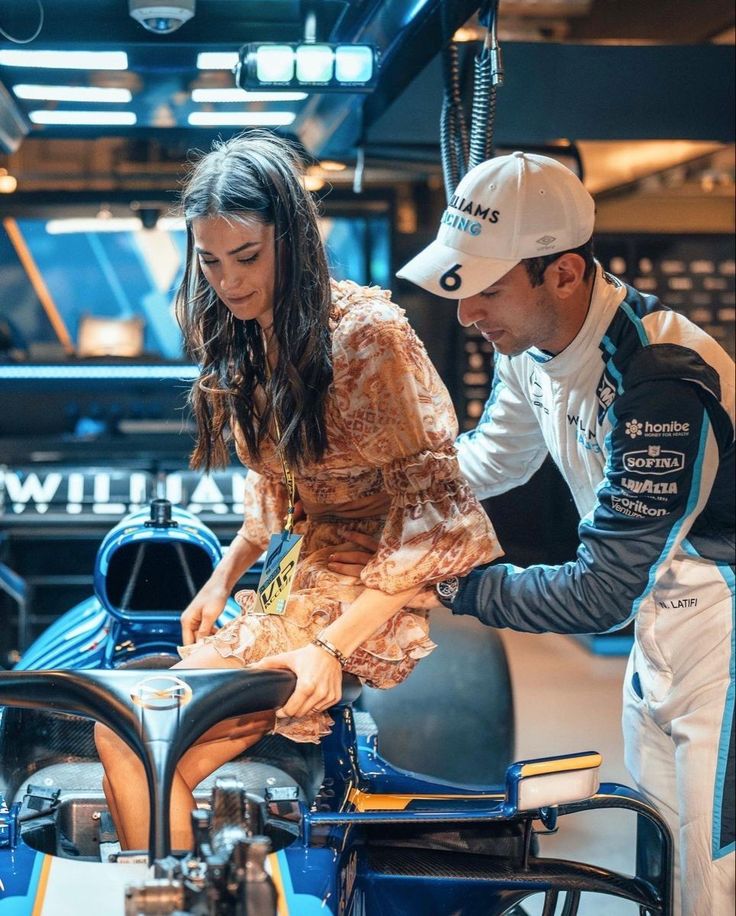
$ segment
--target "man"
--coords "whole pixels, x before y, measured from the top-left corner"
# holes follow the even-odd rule
[[[471,614],[489,625],[533,632],[583,633],[612,631],[636,620],[636,638],[626,675],[623,722],[627,766],[634,780],[667,817],[679,848],[682,912],[688,916],[727,916],[734,905],[734,646],[734,365],[718,344],[691,322],[605,272],[592,256],[594,202],[575,175],[551,158],[518,152],[480,164],[464,178],[443,215],[437,239],[397,274],[440,296],[457,300],[461,325],[475,326],[495,350],[495,373],[491,394],[477,428],[457,439],[461,468],[480,499],[504,492],[529,480],[549,452],[570,486],[580,517],[578,560],[558,566],[534,566],[523,570],[501,563],[478,569],[464,579],[440,583],[438,596],[456,614]]]

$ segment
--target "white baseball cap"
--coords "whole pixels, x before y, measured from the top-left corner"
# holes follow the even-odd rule
[[[492,285],[523,259],[542,256],[579,247],[592,237],[594,222],[594,201],[577,176],[556,160],[545,156],[518,152],[488,160],[471,169],[462,180],[443,214],[436,240],[398,271],[397,276],[411,281],[436,295],[452,299],[468,298]]]

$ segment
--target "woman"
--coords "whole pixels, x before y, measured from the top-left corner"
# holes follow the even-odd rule
[[[297,673],[297,689],[281,711],[224,722],[203,736],[179,761],[172,799],[172,841],[174,848],[189,848],[192,790],[208,774],[273,730],[297,742],[318,742],[333,724],[325,711],[339,699],[343,668],[375,686],[390,687],[406,678],[419,659],[432,650],[426,613],[407,608],[421,587],[495,558],[501,552],[487,517],[460,476],[454,450],[456,419],[447,393],[411,327],[385,291],[330,281],[314,203],[301,185],[299,160],[288,144],[268,134],[251,134],[222,143],[197,163],[182,194],[188,240],[187,266],[177,298],[177,313],[190,353],[202,369],[190,395],[199,431],[191,465],[205,469],[228,464],[228,438],[232,436],[239,457],[247,467],[244,523],[225,556],[182,616],[183,660],[176,667],[282,667]],[[237,594],[244,615],[215,633],[212,628],[236,582],[284,527],[284,518],[293,512],[296,486],[307,519],[299,527],[304,539],[291,594],[283,613],[263,613],[263,604],[252,591]],[[106,771],[105,790],[123,847],[145,848],[149,827],[139,813],[143,770],[125,746],[99,725],[96,742]],[[380,548],[357,579],[340,573],[339,545],[377,538]]]

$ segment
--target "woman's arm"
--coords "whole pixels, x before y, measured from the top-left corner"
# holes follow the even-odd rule
[[[181,619],[183,645],[190,645],[199,639],[212,633],[215,622],[221,613],[235,585],[240,578],[253,564],[262,552],[260,547],[247,540],[239,532],[205,584],[182,614]]]
[[[415,587],[390,595],[373,588],[366,588],[353,603],[349,609],[335,620],[321,634],[344,655],[349,656],[360,646],[374,635],[395,613],[406,605],[423,586]]]
[[[288,668],[297,675],[297,687],[285,706],[277,712],[277,717],[298,717],[330,708],[340,699],[342,688],[342,671],[339,662],[327,650],[313,644],[302,648],[263,659],[252,667],[259,668]],[[414,587],[396,594],[390,595],[376,589],[366,588],[353,603],[350,608],[327,627],[321,635],[343,655],[347,657],[366,641],[399,610],[413,598],[419,588]]]

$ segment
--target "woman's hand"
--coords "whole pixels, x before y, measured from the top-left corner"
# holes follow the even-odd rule
[[[326,566],[330,571],[355,578],[359,577],[363,569],[373,558],[378,549],[379,543],[373,537],[357,532],[349,532],[344,535],[348,543],[342,544],[334,548]]]
[[[283,708],[276,712],[277,718],[306,716],[311,713],[324,711],[337,703],[342,695],[342,670],[339,662],[326,651],[319,647],[311,644],[304,647],[284,653],[267,657],[248,667],[252,669],[289,669],[297,675],[297,684],[294,692]]]
[[[204,637],[212,634],[215,622],[223,610],[229,596],[229,591],[218,583],[209,580],[200,590],[181,616],[181,621],[183,645],[189,645]]]

